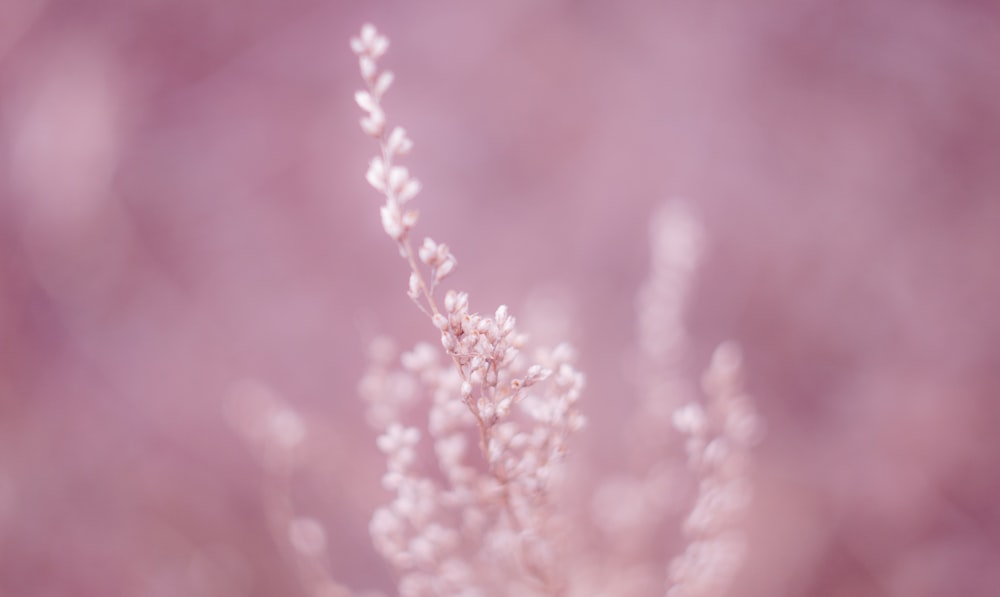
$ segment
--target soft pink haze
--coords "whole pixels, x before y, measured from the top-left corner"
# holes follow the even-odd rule
[[[348,42],[369,21],[392,40],[383,64],[397,75],[384,107],[415,141],[405,164],[421,183],[417,245],[425,234],[448,244],[459,264],[444,287],[468,291],[473,309],[490,315],[506,303],[523,331],[545,344],[572,341],[588,381],[578,404],[589,424],[570,439],[567,463],[586,486],[567,508],[589,512],[593,488],[628,467],[629,441],[641,403],[639,296],[651,270],[650,223],[665,201],[683,197],[701,226],[702,255],[682,308],[688,350],[678,366],[697,381],[724,340],[740,343],[746,388],[767,430],[753,450],[753,499],[744,518],[749,550],[730,595],[776,597],[989,596],[1000,586],[1000,73],[1000,9],[988,2],[840,2],[511,1],[494,3],[284,0],[5,0],[0,11],[0,596],[308,596],[289,551],[273,538],[274,471],[286,471],[243,435],[233,399],[249,392],[263,410],[280,403],[282,437],[305,446],[286,487],[300,519],[292,541],[307,551],[323,538],[327,573],[357,593],[394,591],[394,572],[372,545],[368,520],[391,496],[379,483],[387,465],[358,392],[373,338],[386,333],[407,349],[420,340],[439,346],[439,333],[406,295],[409,269],[380,223],[381,199],[364,178],[377,146],[358,127],[358,64]],[[679,530],[648,554],[666,565],[684,546]],[[675,499],[692,501],[691,485],[680,484]]]

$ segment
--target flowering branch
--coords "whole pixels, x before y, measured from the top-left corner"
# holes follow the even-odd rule
[[[537,362],[528,366],[521,354],[525,342],[506,306],[497,307],[492,318],[469,312],[469,295],[450,289],[439,306],[434,294],[437,286],[455,270],[457,261],[447,246],[427,237],[415,252],[410,237],[419,215],[407,206],[422,187],[397,160],[411,150],[412,142],[403,128],[388,129],[381,99],[394,81],[392,72],[379,70],[378,61],[388,49],[388,40],[367,24],[351,42],[366,88],[354,96],[364,113],[361,129],[377,141],[379,151],[369,164],[365,179],[386,200],[379,210],[383,227],[410,268],[407,296],[432,320],[454,373],[442,369],[435,350],[424,344],[403,356],[404,378],[434,396],[428,427],[448,487],[443,488],[417,473],[415,451],[422,434],[418,428],[401,425],[401,411],[412,402],[388,395],[391,359],[383,349],[373,362],[377,364],[362,383],[362,392],[371,404],[370,420],[382,432],[377,445],[389,458],[389,469],[382,485],[398,494],[392,506],[377,511],[372,521],[372,534],[382,554],[405,573],[399,588],[406,595],[456,594],[457,588],[468,589],[472,571],[485,580],[498,574],[483,570],[495,562],[497,553],[517,553],[515,565],[536,592],[559,596],[565,590],[544,532],[551,519],[550,488],[554,465],[565,457],[567,436],[585,424],[575,405],[583,388],[583,376],[571,366],[572,350],[565,346],[537,354]],[[487,472],[482,473],[465,463],[465,430],[472,417]],[[474,546],[474,557],[463,557],[461,546]]]

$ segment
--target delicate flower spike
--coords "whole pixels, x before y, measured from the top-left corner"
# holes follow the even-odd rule
[[[420,192],[421,185],[397,159],[411,150],[413,144],[403,127],[387,126],[381,101],[393,82],[393,74],[379,68],[378,59],[384,54],[389,42],[368,24],[350,44],[357,55],[366,87],[354,99],[365,113],[361,127],[378,142],[377,157],[370,162],[366,178],[385,200],[380,210],[382,225],[411,269],[406,293],[437,328],[444,354],[426,344],[430,358],[415,351],[402,356],[402,371],[391,371],[385,362],[376,363],[374,376],[363,386],[385,403],[373,406],[370,419],[379,432],[378,447],[386,454],[388,467],[382,486],[396,494],[394,503],[374,514],[371,529],[377,550],[402,573],[397,588],[400,595],[491,595],[486,566],[518,574],[517,594],[530,585],[544,590],[547,596],[566,595],[567,581],[552,558],[539,555],[555,548],[555,536],[547,537],[552,500],[548,487],[556,476],[555,464],[565,455],[567,435],[583,425],[574,405],[585,381],[556,350],[539,359],[544,365],[531,366],[518,356],[524,341],[505,305],[497,309],[494,318],[470,312],[468,294],[448,291],[442,308],[434,293],[438,284],[455,270],[458,262],[447,245],[428,238],[416,248],[409,237],[418,215],[406,205]],[[420,385],[432,399],[426,428],[443,477],[440,482],[418,472],[417,429],[403,426],[403,406],[414,398]],[[489,467],[472,467],[464,448],[468,430],[476,433]],[[525,388],[548,381],[537,391]],[[503,552],[510,555],[498,561],[494,555]],[[405,393],[407,401],[393,398]]]

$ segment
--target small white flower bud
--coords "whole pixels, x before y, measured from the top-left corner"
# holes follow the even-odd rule
[[[370,185],[380,192],[385,191],[385,177],[384,164],[381,158],[377,157],[370,162],[366,175],[366,178]]]
[[[443,331],[441,338],[442,345],[448,353],[455,353],[456,343],[455,337],[451,334]]]
[[[385,124],[385,115],[383,111],[377,107],[373,110],[367,116],[362,118],[360,122],[363,131],[373,137],[379,137],[383,132]]]
[[[396,193],[400,188],[409,178],[408,168],[401,166],[395,166],[390,169],[389,176],[389,185]]]
[[[531,366],[527,371],[527,381],[534,383],[545,379],[551,375],[552,371],[536,364]]]
[[[439,265],[435,270],[435,280],[439,282],[449,275],[454,269],[456,265],[456,260],[452,257],[449,256],[449,258]]]
[[[359,107],[363,110],[370,113],[378,107],[374,99],[368,91],[360,90],[355,93],[355,100]]]
[[[501,327],[501,331],[504,336],[510,334],[514,329],[516,319],[512,316],[508,316]]]
[[[495,413],[494,405],[486,398],[480,398],[477,402],[477,407],[480,417],[485,420],[491,419]]]
[[[358,37],[352,37],[350,41],[350,46],[352,50],[355,54],[361,54],[365,52],[365,46],[362,40]]]
[[[373,41],[371,45],[370,51],[373,57],[378,58],[384,55],[388,48],[389,44],[388,39],[384,36],[378,35]]]
[[[359,63],[361,74],[364,80],[369,81],[373,78],[377,71],[377,66],[375,61],[370,56],[361,56],[359,59]]]
[[[435,265],[434,259],[436,255],[437,243],[428,237],[424,239],[422,246],[418,250],[418,254],[422,262],[431,266]]]
[[[410,200],[418,194],[422,187],[420,182],[414,178],[410,178],[402,185],[398,191],[398,199],[404,203]]]
[[[472,353],[477,343],[478,338],[471,334],[465,334],[463,329],[463,335],[460,341],[464,353]],[[453,317],[452,325],[460,329],[462,326],[462,317]]]
[[[384,71],[377,79],[373,89],[377,97],[381,97],[389,88],[393,82],[394,76],[391,71]]]
[[[387,140],[387,148],[390,153],[397,155],[405,153],[404,149],[408,149],[406,146],[409,141],[405,131],[402,127],[396,126],[390,134]]]
[[[509,346],[505,349],[501,363],[502,366],[507,366],[511,364],[516,358],[520,352],[513,346]]]
[[[376,27],[370,23],[366,23],[362,25],[360,33],[360,41],[365,51],[370,50],[375,39],[379,36]]]
[[[462,320],[461,326],[462,330],[465,334],[471,334],[475,329],[478,322],[477,320],[477,316],[466,315]]]
[[[394,202],[390,202],[382,206],[380,211],[383,227],[386,233],[395,240],[399,240],[404,235],[404,227],[398,207]]]
[[[702,432],[706,424],[706,416],[701,406],[696,403],[689,403],[676,411],[673,416],[673,422],[675,429],[682,433],[689,434],[698,434]]]

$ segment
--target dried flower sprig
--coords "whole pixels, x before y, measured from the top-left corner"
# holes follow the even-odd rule
[[[388,49],[388,40],[367,24],[351,42],[366,88],[354,96],[362,110],[361,129],[378,141],[379,153],[370,163],[365,179],[386,200],[380,210],[383,228],[411,269],[407,294],[438,330],[447,364],[440,362],[438,351],[423,343],[402,357],[404,372],[392,369],[393,353],[385,339],[374,345],[372,367],[360,387],[370,406],[369,420],[381,433],[377,445],[387,455],[389,468],[382,484],[397,496],[390,505],[375,512],[370,528],[377,548],[402,574],[399,585],[401,595],[477,595],[491,593],[490,587],[522,587],[519,594],[563,595],[565,586],[551,533],[555,518],[550,495],[569,436],[585,423],[576,405],[584,384],[584,376],[572,366],[573,352],[566,344],[551,351],[539,351],[532,365],[523,356],[526,338],[516,330],[514,318],[503,304],[489,317],[470,311],[468,294],[449,290],[440,306],[435,296],[436,287],[455,270],[457,261],[447,246],[427,237],[415,252],[410,237],[419,216],[407,206],[422,188],[405,167],[395,164],[414,145],[403,128],[388,129],[381,99],[394,81],[392,72],[379,70],[378,61]],[[427,428],[437,457],[437,472],[422,470],[416,456],[422,434],[421,428],[403,425],[404,412],[415,404],[420,392],[432,397]],[[477,463],[467,451],[467,430],[476,432],[482,460]]]

